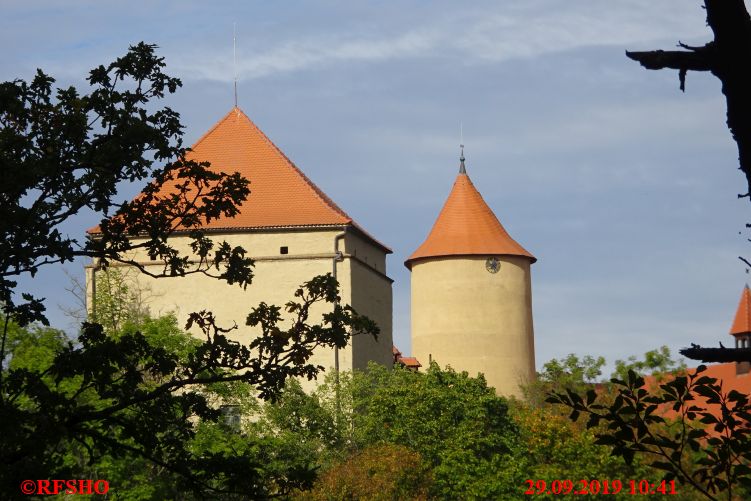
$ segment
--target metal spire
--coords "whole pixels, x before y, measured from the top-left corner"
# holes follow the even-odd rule
[[[236,109],[237,107],[238,100],[237,95],[237,80],[238,82],[236,59],[236,23],[233,23],[233,62],[234,84],[234,105]]]
[[[460,147],[461,151],[460,156],[460,164],[459,173],[462,174],[466,174],[463,139],[463,126],[461,122],[460,123]]]

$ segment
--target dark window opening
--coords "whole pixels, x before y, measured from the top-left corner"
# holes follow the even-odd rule
[[[241,410],[239,405],[223,405],[219,408],[222,415],[222,423],[230,429],[234,431],[239,431],[241,423]]]
[[[288,248],[287,246],[281,246],[280,249],[280,254],[285,255],[289,253]]]

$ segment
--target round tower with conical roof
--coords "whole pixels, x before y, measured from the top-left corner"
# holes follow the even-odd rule
[[[459,173],[444,205],[427,238],[404,263],[411,272],[411,328],[412,354],[425,365],[430,361],[475,375],[483,373],[488,383],[501,395],[522,396],[520,386],[535,379],[535,370],[530,267],[537,259],[511,238],[484,200],[467,175],[462,151]]]

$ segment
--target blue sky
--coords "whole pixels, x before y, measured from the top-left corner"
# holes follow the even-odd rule
[[[737,256],[749,254],[743,224],[749,219],[748,204],[735,198],[743,188],[736,148],[725,126],[725,105],[717,79],[705,74],[689,74],[686,94],[679,92],[676,72],[647,72],[625,57],[624,50],[670,49],[679,41],[700,45],[711,37],[700,2],[631,0],[587,1],[539,0],[455,2],[440,1],[200,2],[4,2],[0,8],[0,79],[30,78],[39,66],[62,83],[81,85],[87,71],[124,53],[128,45],[142,40],[159,45],[171,73],[183,79],[184,87],[168,103],[182,114],[190,144],[232,107],[232,29],[238,24],[239,105],[302,170],[367,230],[395,250],[387,265],[394,282],[395,342],[409,352],[409,274],[402,262],[425,238],[456,176],[460,121],[463,125],[469,176],[512,236],[540,259],[533,267],[533,301],[538,369],[548,359],[569,353],[603,355],[611,362],[667,344],[675,351],[691,342],[713,345],[730,339],[727,333],[747,274]],[[50,269],[23,284],[47,299],[52,324],[70,329],[71,323],[57,306],[72,303],[61,269]],[[95,220],[86,215],[66,228],[79,236]],[[66,266],[70,273],[82,275],[81,263]]]

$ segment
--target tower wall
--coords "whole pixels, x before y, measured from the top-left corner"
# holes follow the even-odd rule
[[[350,369],[364,370],[371,361],[390,367],[393,363],[392,345],[392,297],[391,280],[384,275],[380,275],[359,261],[350,258],[351,295],[350,300],[351,306],[359,313],[366,316],[377,323],[380,331],[376,340],[372,336],[360,335],[351,338],[352,362]]]
[[[486,268],[487,256],[455,256],[451,257],[438,257],[415,261],[412,266],[411,281],[411,316],[412,352],[425,366],[430,359],[442,366],[449,365],[456,370],[467,371],[471,375],[484,374],[489,386],[495,387],[498,394],[522,397],[520,385],[532,381],[535,376],[534,346],[531,293],[530,260],[524,257],[508,256],[497,256],[502,265],[497,273],[490,273]]]
[[[230,327],[235,323],[239,328],[228,333],[228,337],[247,344],[260,333],[259,329],[246,326],[245,321],[252,308],[263,302],[282,307],[294,298],[295,289],[317,275],[332,273],[334,256],[334,242],[341,229],[324,230],[256,232],[212,234],[216,242],[226,239],[232,246],[241,245],[255,260],[253,281],[246,289],[200,274],[155,279],[140,273],[135,268],[115,264],[126,271],[132,289],[142,293],[144,303],[152,317],[173,313],[183,327],[190,313],[205,310],[213,311],[219,326]],[[390,365],[392,356],[391,314],[392,310],[391,280],[385,275],[386,253],[367,241],[347,232],[340,246],[343,259],[336,264],[342,304],[350,304],[360,313],[369,317],[379,325],[381,334],[376,341],[367,336],[354,336],[347,347],[339,351],[339,365],[341,370],[366,367],[368,360]],[[309,362],[323,366],[328,372],[334,369],[334,349],[318,347]],[[144,250],[132,258],[155,273],[162,271],[163,265],[150,261]],[[331,311],[331,305],[319,303],[311,312],[310,323],[320,322],[324,313]],[[182,252],[188,253],[190,240],[183,236],[175,236],[169,242]],[[86,272],[89,303],[94,290],[95,270],[89,265]],[[301,380],[303,388],[310,391],[317,385],[316,381]],[[291,321],[291,314],[281,311],[287,326]],[[202,337],[195,327],[190,333]],[[280,254],[281,247],[286,247],[287,254]]]

